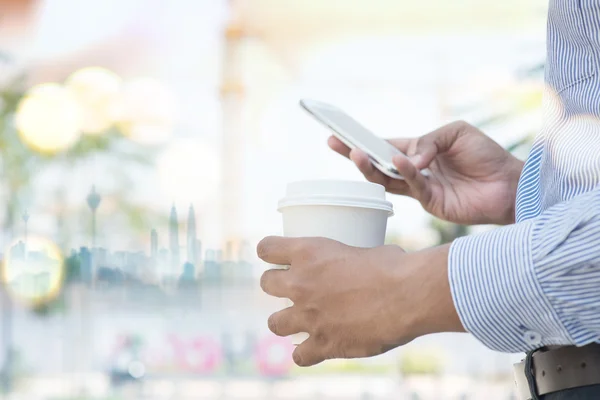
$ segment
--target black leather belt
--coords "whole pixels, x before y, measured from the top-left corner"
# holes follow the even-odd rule
[[[568,346],[545,350],[540,350],[534,353],[531,358],[531,369],[534,386],[538,396],[563,390],[590,385],[600,384],[600,344],[591,344],[583,347]],[[526,372],[527,366],[526,359],[519,363],[514,365],[515,379],[517,387],[517,395],[520,400],[529,400],[533,398]]]

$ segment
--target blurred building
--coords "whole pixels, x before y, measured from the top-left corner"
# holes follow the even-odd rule
[[[155,264],[156,260],[157,262],[158,250],[158,234],[156,230],[152,228],[151,233],[151,252],[150,250],[151,256],[151,258]]]
[[[94,278],[92,274],[93,274],[92,267],[92,254],[87,247],[81,247],[79,251],[78,256],[80,264],[80,279],[84,282],[90,284]]]
[[[179,233],[179,224],[176,210],[175,205],[172,205],[169,221],[169,247],[171,258],[171,273],[176,275],[180,267],[180,256]]]
[[[197,239],[196,220],[195,213],[193,205],[190,205],[188,212],[187,227],[186,247],[187,255],[187,261],[193,265],[198,265],[199,259],[197,251]]]
[[[12,246],[9,253],[9,257],[12,259],[25,259],[26,253],[25,243],[21,241],[18,242],[18,243]]]

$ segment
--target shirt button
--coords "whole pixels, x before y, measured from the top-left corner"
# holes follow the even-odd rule
[[[541,344],[542,337],[540,336],[542,335],[537,332],[533,331],[526,331],[524,334],[524,341],[530,345],[537,345]]]

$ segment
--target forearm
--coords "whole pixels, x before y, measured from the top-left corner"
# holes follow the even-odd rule
[[[405,315],[397,315],[396,319],[402,326],[398,329],[403,332],[408,324],[417,337],[432,333],[447,332],[465,332],[453,303],[448,276],[448,256],[450,245],[448,244],[416,252],[406,254],[401,263],[394,271],[397,287],[409,288],[411,295],[409,299],[410,306],[400,305],[395,308]],[[394,303],[407,302],[406,293],[397,293]],[[410,310],[407,316],[406,309]]]

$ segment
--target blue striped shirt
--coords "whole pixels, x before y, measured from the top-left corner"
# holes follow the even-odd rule
[[[516,197],[516,223],[488,232],[458,239],[451,246],[449,260],[449,275],[454,302],[464,327],[489,348],[506,352],[522,352],[548,345],[583,345],[600,341],[600,74],[600,0],[550,0],[548,20],[543,126],[534,143],[521,175]]]

